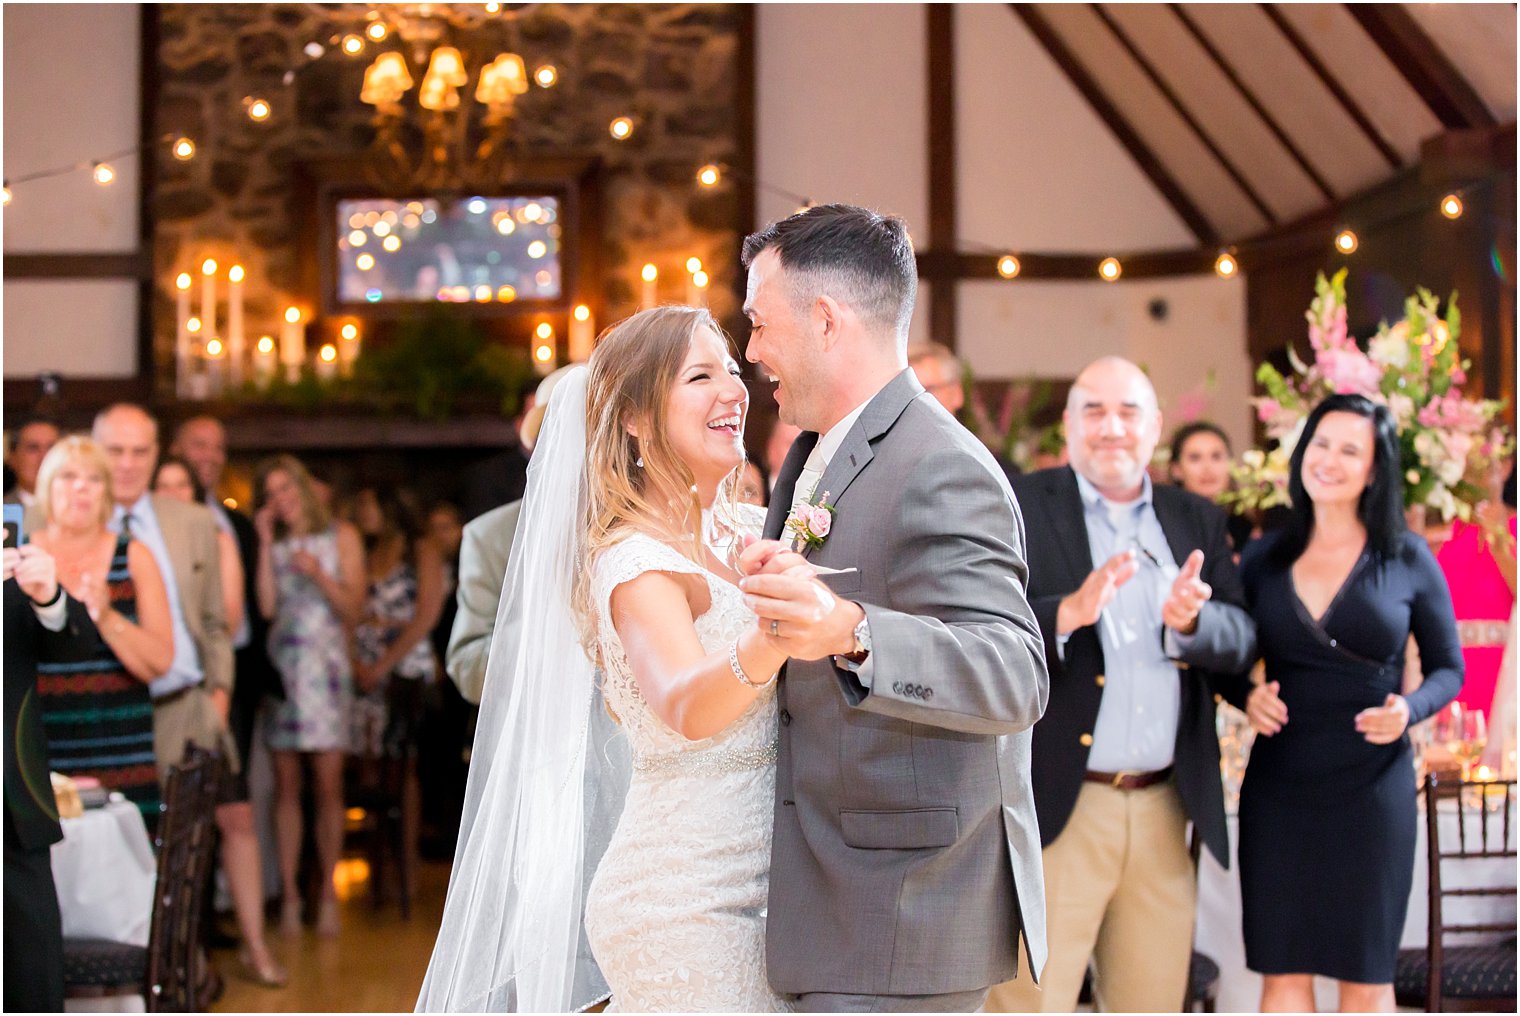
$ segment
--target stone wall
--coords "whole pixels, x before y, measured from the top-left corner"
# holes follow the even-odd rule
[[[297,165],[318,158],[363,155],[373,138],[374,109],[358,99],[365,69],[380,50],[395,49],[408,55],[415,82],[423,77],[412,45],[395,35],[350,57],[337,44],[346,33],[362,31],[371,4],[166,4],[157,6],[159,46],[155,128],[160,135],[187,135],[199,146],[194,160],[179,163],[162,144],[149,205],[154,218],[156,272],[155,345],[161,396],[172,393],[175,273],[191,271],[207,256],[245,265],[248,333],[275,332],[279,310],[293,300],[316,308],[320,294],[303,290],[302,265],[315,241],[295,218],[292,188]],[[720,319],[736,317],[740,210],[731,180],[709,191],[695,185],[695,171],[702,163],[731,163],[736,151],[735,113],[739,9],[717,4],[585,5],[502,5],[506,13],[438,40],[487,57],[505,49],[522,54],[530,70],[547,61],[560,71],[557,86],[522,95],[510,135],[519,157],[597,155],[602,161],[603,286],[599,326],[636,310],[642,265],[652,260],[660,267],[662,300],[684,299],[684,260],[695,253],[713,275],[709,298]],[[623,114],[634,117],[637,127],[627,141],[614,141],[607,126]],[[273,110],[266,122],[252,122],[244,107],[248,97],[266,98]],[[471,84],[459,94],[470,105],[481,59],[473,59]],[[416,115],[416,85],[403,102]]]

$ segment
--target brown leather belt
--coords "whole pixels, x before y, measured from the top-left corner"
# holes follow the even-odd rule
[[[1092,771],[1087,771],[1084,776],[1085,781],[1105,784],[1117,789],[1129,791],[1143,789],[1168,780],[1173,774],[1174,766],[1169,766],[1164,769],[1150,772],[1129,772],[1111,773]]]

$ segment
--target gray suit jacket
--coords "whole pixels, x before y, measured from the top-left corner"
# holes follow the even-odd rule
[[[902,995],[935,994],[981,989],[1015,976],[1018,933],[1023,929],[1031,969],[1038,975],[1046,955],[1040,842],[1030,781],[1031,729],[1046,707],[1049,685],[1040,631],[1026,596],[1024,524],[1006,479],[987,450],[904,371],[873,398],[833,458],[817,487],[836,508],[830,535],[809,559],[821,565],[859,570],[828,581],[838,594],[863,605],[874,648],[858,674],[829,660],[787,663],[780,686],[780,742],[767,934],[768,978],[777,991]],[[798,474],[818,435],[805,433],[789,453],[773,495],[766,536],[780,535]]]
[[[479,705],[483,688],[488,657],[522,503],[518,500],[488,511],[464,526],[460,551],[456,614],[446,654],[446,670],[466,700]]]

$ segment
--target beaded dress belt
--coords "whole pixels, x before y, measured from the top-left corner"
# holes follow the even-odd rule
[[[1507,638],[1509,621],[1503,620],[1470,619],[1457,621],[1457,628],[1460,645],[1467,648],[1486,647],[1503,647]]]
[[[775,740],[762,747],[735,747],[637,757],[632,764],[633,771],[645,773],[667,773],[698,776],[717,776],[732,773],[766,769],[777,762],[778,746]]]
[[[1084,775],[1084,781],[1106,784],[1116,789],[1125,790],[1137,790],[1146,788],[1165,781],[1171,777],[1174,767],[1170,766],[1160,770],[1149,772],[1130,772],[1110,773],[1094,771],[1087,771]]]

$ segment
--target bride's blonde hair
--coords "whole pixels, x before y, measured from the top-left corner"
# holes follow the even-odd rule
[[[707,326],[734,352],[731,341],[707,309],[670,305],[642,311],[609,328],[599,339],[589,362],[586,428],[587,438],[585,499],[582,507],[583,565],[577,572],[573,596],[578,623],[588,651],[596,658],[596,613],[591,594],[591,576],[599,552],[636,530],[665,542],[696,563],[704,566],[702,512],[692,471],[678,456],[668,437],[668,402],[698,327]],[[721,482],[713,507],[713,526],[719,534],[738,535],[737,491],[743,462]],[[635,438],[629,427],[636,427],[640,436]]]

